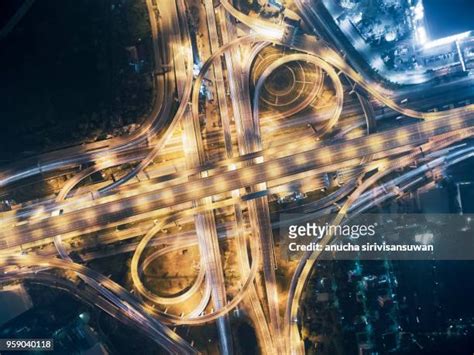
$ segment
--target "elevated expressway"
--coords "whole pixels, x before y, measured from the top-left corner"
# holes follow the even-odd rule
[[[231,341],[224,317],[248,296],[256,321],[258,335],[271,334],[264,347],[269,354],[276,350],[285,353],[302,350],[297,328],[293,319],[297,316],[298,302],[312,265],[304,260],[292,282],[285,323],[281,323],[274,269],[273,245],[266,194],[268,185],[278,186],[308,173],[312,176],[362,164],[375,168],[366,156],[390,156],[390,152],[407,150],[413,153],[397,161],[394,166],[405,166],[419,157],[420,151],[434,150],[470,137],[474,126],[473,105],[445,111],[425,113],[399,106],[390,97],[395,94],[363,77],[352,69],[341,57],[324,43],[306,35],[285,35],[292,29],[242,14],[225,1],[220,2],[227,12],[252,29],[252,34],[221,44],[215,34],[210,36],[212,53],[193,82],[191,72],[192,50],[179,51],[179,47],[190,48],[186,21],[177,17],[186,12],[184,1],[177,1],[178,9],[169,3],[170,23],[164,27],[173,34],[172,49],[177,91],[180,98],[175,116],[138,134],[141,141],[155,141],[145,154],[137,155],[135,141],[122,141],[116,146],[99,147],[100,153],[80,153],[71,158],[59,159],[54,155],[47,169],[57,169],[83,160],[90,161],[130,149],[130,156],[120,157],[112,163],[99,163],[69,181],[55,200],[0,215],[0,228],[0,266],[8,272],[20,272],[11,266],[31,268],[40,267],[69,269],[80,275],[87,284],[107,301],[103,308],[113,307],[129,320],[147,325],[144,329],[152,329],[159,343],[172,352],[189,353],[195,350],[163,324],[195,325],[216,320],[220,321],[221,345],[225,353],[231,353]],[[319,139],[325,138],[337,124],[342,111],[344,91],[339,77],[342,72],[357,86],[388,107],[406,116],[425,120],[418,123],[333,144],[322,144],[318,141],[305,147],[297,143],[274,149],[263,149],[260,135],[259,96],[266,79],[284,64],[297,61],[310,63],[325,72],[332,80],[336,94],[336,103],[329,119],[316,129]],[[182,316],[168,314],[138,301],[127,291],[103,276],[71,261],[30,255],[16,256],[9,255],[20,247],[40,245],[59,238],[68,239],[130,222],[139,222],[155,218],[157,225],[149,230],[138,244],[132,262],[132,275],[135,287],[146,298],[158,304],[182,302],[204,284],[204,295],[194,311]],[[176,299],[161,298],[146,290],[139,277],[140,271],[157,256],[176,247],[154,253],[139,267],[140,256],[153,237],[164,225],[183,218],[196,218],[197,237],[202,259],[197,281],[188,292]],[[199,124],[199,94],[203,79],[211,65],[222,94],[223,75],[220,71],[222,54],[225,58],[227,71],[234,75],[226,79],[237,100],[232,103],[240,156],[233,156],[227,106],[224,95],[218,98],[223,125],[226,159],[216,164],[208,164],[204,158]],[[246,202],[250,217],[251,227],[258,240],[247,240],[244,233],[240,234],[239,261],[244,271],[241,290],[227,303],[213,211],[230,205],[239,217],[239,206],[244,201],[240,194],[247,187],[251,193],[264,193]],[[125,183],[151,163],[171,136],[179,122],[183,125],[186,138],[194,141],[187,148],[188,168],[184,171],[164,179],[149,180],[138,183]],[[70,191],[86,176],[97,170],[142,158],[134,169],[117,182],[96,193],[67,197]],[[296,52],[282,57],[265,69],[255,85],[253,105],[249,90],[251,64],[259,50],[269,43],[288,46]],[[259,268],[263,270],[269,321],[268,326],[254,284]],[[3,172],[0,187],[36,173],[47,166],[43,165],[17,172]],[[355,190],[340,213],[342,217],[350,205],[357,202],[363,191],[371,185],[374,178],[363,183]],[[241,47],[253,45],[253,54],[243,64],[235,62]],[[217,25],[213,20],[213,8],[208,4],[209,32],[215,31]],[[202,314],[211,295],[216,307],[210,314]],[[235,31],[231,25],[221,31],[226,38],[225,30]],[[62,257],[67,259],[67,253],[59,248]],[[247,242],[251,250],[251,264],[247,249]],[[228,16],[221,10],[221,19]],[[193,244],[188,240],[183,246]],[[149,8],[157,5],[149,2]]]
[[[243,167],[216,175],[201,178],[190,183],[175,184],[155,191],[151,185],[149,190],[128,196],[123,192],[93,200],[90,196],[82,196],[57,204],[55,208],[64,211],[62,215],[51,217],[46,215],[15,226],[3,223],[1,229],[8,228],[10,233],[2,239],[6,248],[60,234],[79,234],[118,221],[122,218],[136,216],[151,211],[234,190],[248,186],[311,170],[331,170],[331,166],[355,159],[404,146],[419,146],[434,137],[448,132],[466,129],[472,126],[474,119],[469,109],[466,113],[456,115],[448,120],[436,119],[407,126],[355,139],[342,143],[325,146],[294,154],[288,150],[287,156],[249,166]],[[91,218],[85,219],[80,217],[81,214]]]

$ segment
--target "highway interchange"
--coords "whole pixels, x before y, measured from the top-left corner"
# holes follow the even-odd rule
[[[275,203],[274,195],[292,192],[296,183],[304,193],[327,188],[329,174],[345,172],[350,175],[339,189],[316,201],[307,201],[299,208],[313,216],[337,212],[335,223],[341,223],[348,214],[356,214],[413,190],[432,188],[446,167],[474,155],[469,139],[474,133],[474,106],[468,103],[473,89],[470,78],[435,87],[424,84],[419,87],[394,89],[348,63],[348,59],[314,33],[305,34],[287,23],[244,14],[226,0],[201,2],[206,21],[207,53],[194,53],[187,14],[189,5],[184,0],[147,0],[154,47],[156,97],[150,115],[132,135],[67,148],[17,162],[0,170],[0,187],[6,191],[28,180],[37,181],[64,176],[69,177],[55,195],[20,204],[10,211],[0,212],[0,279],[4,282],[35,278],[46,284],[61,282],[64,289],[73,289],[68,280],[55,281],[59,274],[49,270],[65,270],[75,273],[87,287],[79,296],[120,320],[139,329],[170,353],[198,353],[197,349],[175,327],[216,323],[220,353],[233,354],[234,343],[231,318],[235,310],[244,309],[255,329],[262,353],[304,354],[299,323],[299,304],[316,259],[309,254],[293,267],[294,275],[284,288],[277,279],[278,253],[273,231],[280,226],[270,205]],[[200,258],[196,278],[186,290],[174,296],[164,296],[149,289],[143,279],[144,270],[161,256],[191,247],[198,247]],[[124,252],[132,253],[130,271],[132,286],[128,289],[71,257],[71,240],[86,243],[91,234],[98,234],[104,246],[113,251],[83,253],[83,261]],[[230,287],[222,260],[224,243],[233,243],[240,280]],[[132,165],[117,180],[83,184],[89,176],[125,164]],[[279,91],[268,82],[283,71],[293,79],[293,86]],[[196,74],[193,65],[196,55],[203,60]],[[203,90],[213,91],[214,97],[205,102]],[[307,1],[296,1],[297,8],[304,12]],[[127,242],[117,250],[111,247],[116,241]],[[378,132],[378,121],[391,123]],[[446,109],[431,109],[441,102]],[[410,97],[408,104],[401,104],[403,97]],[[444,95],[447,88],[457,94]],[[408,124],[398,124],[400,116]],[[330,235],[323,241],[330,244]]]

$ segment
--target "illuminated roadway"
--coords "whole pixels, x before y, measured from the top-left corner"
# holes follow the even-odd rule
[[[117,312],[121,320],[136,325],[171,353],[191,353],[196,352],[188,343],[165,325],[196,325],[217,321],[221,353],[232,354],[232,337],[228,313],[244,302],[249,307],[263,353],[301,353],[302,345],[296,321],[300,299],[314,263],[302,260],[292,281],[283,323],[275,270],[277,266],[268,202],[271,191],[291,191],[289,184],[298,180],[306,186],[321,186],[319,180],[310,184],[315,177],[344,168],[362,167],[356,174],[378,169],[378,173],[363,181],[344,186],[340,191],[307,206],[317,210],[334,209],[334,202],[347,197],[336,221],[340,222],[348,210],[372,205],[376,201],[395,196],[420,181],[418,176],[453,158],[455,162],[473,154],[467,149],[433,161],[393,182],[392,188],[377,189],[377,195],[362,194],[381,177],[422,158],[422,153],[441,149],[472,136],[474,124],[473,105],[435,112],[421,112],[396,104],[397,92],[386,88],[357,72],[323,41],[304,34],[287,36],[291,28],[284,24],[266,21],[240,13],[228,1],[221,1],[222,8],[217,11],[210,0],[204,2],[211,53],[194,78],[192,71],[193,55],[184,0],[157,2],[150,0],[146,2],[150,15],[156,62],[160,52],[158,45],[158,22],[164,39],[168,39],[169,46],[161,46],[162,58],[170,57],[171,70],[156,76],[159,89],[152,113],[136,133],[128,137],[71,148],[21,162],[0,173],[0,187],[43,172],[70,169],[87,162],[95,163],[68,180],[54,201],[50,199],[0,215],[0,266],[4,272],[2,282],[11,281],[14,275],[20,278],[33,278],[37,267],[69,270],[77,273],[90,288],[83,296],[102,295],[98,305],[110,314]],[[333,105],[317,123],[313,137],[306,136],[299,142],[286,143],[284,136],[291,124],[283,122],[263,132],[259,108],[262,88],[271,75],[289,62],[306,62],[330,78],[334,92]],[[138,300],[131,293],[101,274],[70,260],[62,241],[132,222],[141,223],[153,219],[155,223],[134,247],[131,269],[134,290],[156,305],[175,305],[185,302],[201,291],[200,300],[188,314],[174,315]],[[424,121],[356,138],[330,142],[330,135],[339,124],[344,103],[344,86],[340,75],[345,75],[355,87],[397,113]],[[184,293],[171,297],[161,297],[146,288],[140,279],[143,268],[165,253],[198,244],[201,260],[196,280]],[[224,158],[216,162],[208,162],[201,132],[199,105],[201,85],[212,66],[217,94],[218,112],[223,128]],[[236,233],[238,261],[241,271],[240,288],[228,299],[218,234],[222,222],[217,222],[215,211],[229,207],[236,219],[230,226]],[[179,151],[179,144],[171,139],[178,128],[182,128],[183,154],[178,160],[186,168],[182,171],[139,182],[130,181],[166,152]],[[114,182],[89,193],[71,195],[71,191],[88,176],[98,171],[131,162],[138,162],[131,170]],[[140,260],[144,251],[164,226],[184,220],[194,222],[196,236],[182,237]],[[276,58],[262,72],[255,84],[252,98],[250,90],[252,64],[259,52],[270,44],[279,45],[294,50]],[[30,254],[18,256],[17,249],[44,245],[54,241],[62,259]],[[306,99],[279,116],[278,121],[301,112],[322,92],[321,81],[315,81]],[[229,14],[250,28],[250,33],[234,39],[237,30]],[[279,145],[264,148],[261,138],[278,131]],[[355,120],[344,125],[347,133],[361,124]],[[226,83],[233,97],[229,110]],[[235,135],[239,155],[235,155],[232,141]],[[243,207],[247,209],[249,226],[244,222]],[[176,90],[178,105],[170,98]],[[210,312],[205,313],[210,302],[213,306]],[[402,151],[405,156],[391,159]],[[218,143],[222,141],[218,136],[211,136]]]

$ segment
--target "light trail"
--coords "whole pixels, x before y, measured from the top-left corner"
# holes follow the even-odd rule
[[[131,269],[135,289],[150,302],[160,305],[175,304],[186,301],[204,285],[204,293],[195,309],[183,316],[169,314],[147,304],[141,304],[124,289],[107,278],[71,261],[30,256],[0,256],[0,263],[5,267],[13,265],[28,267],[39,266],[72,270],[109,303],[102,307],[113,306],[132,322],[145,324],[160,344],[177,353],[195,352],[190,346],[163,324],[197,325],[217,320],[220,331],[222,348],[230,354],[229,332],[225,325],[227,315],[244,300],[248,300],[256,320],[257,334],[270,336],[261,343],[267,352],[298,352],[302,348],[295,322],[302,291],[313,268],[313,261],[301,262],[293,279],[285,316],[284,333],[281,329],[273,252],[272,226],[269,217],[267,192],[299,179],[303,181],[318,174],[362,162],[365,173],[369,167],[387,168],[364,181],[357,187],[351,185],[312,206],[321,213],[329,208],[329,204],[345,196],[355,188],[340,210],[335,222],[340,223],[353,206],[371,207],[371,196],[362,194],[379,179],[419,158],[419,150],[395,160],[370,161],[374,156],[383,157],[398,149],[421,146],[424,151],[445,146],[472,136],[474,123],[474,105],[438,112],[422,112],[400,106],[386,94],[386,89],[364,78],[347,64],[343,58],[322,41],[303,35],[286,37],[287,27],[242,14],[227,1],[221,2],[226,11],[253,29],[254,33],[220,45],[212,2],[206,3],[212,54],[205,62],[194,82],[192,70],[193,56],[184,0],[162,5],[173,16],[162,18],[171,37],[179,104],[174,116],[163,114],[171,109],[168,103],[155,108],[154,116],[145,122],[150,132],[141,130],[132,138],[117,139],[110,143],[88,146],[92,153],[71,150],[75,155],[59,159],[53,154],[47,164],[0,176],[0,186],[48,169],[57,169],[73,166],[79,161],[94,161],[96,165],[81,172],[67,182],[54,202],[39,204],[31,211],[22,210],[7,214],[0,225],[1,242],[12,249],[26,243],[41,243],[53,238],[61,258],[69,259],[61,239],[112,227],[120,223],[142,221],[159,214],[158,223],[140,240],[133,255]],[[336,94],[336,107],[318,135],[326,134],[334,128],[341,114],[343,105],[343,87],[338,75],[345,74],[357,85],[383,104],[404,115],[425,120],[420,123],[331,145],[315,144],[304,150],[296,144],[263,150],[260,131],[259,102],[261,91],[266,79],[285,64],[299,61],[308,62],[325,72],[332,80]],[[195,283],[183,294],[175,297],[161,297],[146,289],[140,278],[140,271],[159,255],[198,242],[201,254],[201,266]],[[226,160],[207,165],[199,124],[199,98],[203,80],[212,65],[217,82],[220,115],[224,128]],[[234,298],[227,303],[216,226],[213,210],[225,206],[233,206],[238,229],[238,261],[242,269],[242,285]],[[163,149],[180,121],[184,125],[185,155],[189,169],[157,180],[153,183],[121,186],[150,164]],[[140,269],[140,256],[157,232],[165,225],[180,218],[195,216],[198,239],[151,253]],[[117,181],[88,196],[75,196],[63,201],[84,178],[101,169],[139,160],[138,165]],[[250,69],[255,56],[269,43],[289,47],[300,52],[278,58],[266,68],[256,82],[252,108],[250,94]],[[240,156],[232,157],[232,132],[227,111],[221,56],[225,56],[229,87],[238,92],[238,102],[233,105]],[[246,202],[252,233],[259,238],[248,239],[244,232],[240,190],[246,188],[252,193],[263,191],[263,195]],[[255,287],[256,274],[263,267],[269,327]],[[303,110],[322,89],[322,81],[315,84],[307,98],[284,113],[282,117]],[[240,46],[254,44],[254,48],[243,63],[234,63],[233,56]],[[404,188],[409,189],[424,169],[403,176]],[[144,154],[124,154],[145,143],[152,148]],[[212,294],[215,310],[208,314],[202,314]],[[394,196],[394,191],[385,192],[378,189],[378,201]],[[233,195],[216,203],[211,198],[221,194]],[[155,40],[157,31],[156,18],[151,31]],[[445,158],[439,158],[429,166],[445,162]],[[171,206],[180,208],[179,212],[169,212]],[[190,181],[177,180],[190,175]],[[169,89],[175,85],[164,80]],[[149,0],[147,4],[149,9],[155,5]],[[456,162],[463,158],[452,155]],[[240,163],[231,170],[232,162]],[[250,246],[250,257],[247,251],[247,242]],[[283,336],[288,334],[288,344]]]

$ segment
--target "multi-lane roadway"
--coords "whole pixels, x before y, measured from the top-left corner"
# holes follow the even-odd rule
[[[380,201],[414,187],[428,170],[452,159],[456,162],[472,154],[472,149],[467,148],[430,162],[425,154],[470,138],[474,131],[474,109],[470,104],[429,112],[420,110],[433,107],[443,90],[427,86],[419,98],[415,94],[407,106],[399,103],[412,89],[391,90],[355,69],[325,42],[310,35],[295,33],[285,22],[265,20],[242,13],[225,0],[217,10],[213,1],[204,1],[202,14],[208,31],[199,39],[189,27],[187,4],[183,0],[158,2],[147,0],[153,37],[157,94],[152,112],[137,132],[130,136],[73,147],[16,163],[0,171],[0,188],[42,173],[64,174],[84,163],[93,163],[66,182],[55,198],[45,198],[0,214],[0,267],[3,271],[2,282],[10,282],[16,278],[32,279],[41,267],[38,279],[48,282],[47,268],[73,271],[88,285],[83,297],[98,297],[97,304],[108,313],[141,329],[164,348],[173,353],[194,353],[195,349],[166,325],[196,325],[216,321],[222,354],[233,353],[230,311],[242,306],[250,315],[263,353],[298,353],[303,351],[297,320],[300,297],[314,265],[306,259],[301,261],[293,278],[285,307],[286,291],[279,288],[275,271],[278,267],[269,202],[273,193],[291,190],[295,182],[308,191],[325,187],[327,174],[350,168],[356,179],[320,200],[306,203],[300,208],[323,213],[337,211],[342,219],[348,211],[373,205],[374,196]],[[142,235],[140,242],[130,243],[119,250],[134,251],[131,266],[132,286],[146,301],[140,300],[127,290],[99,273],[71,260],[65,245],[68,241],[99,232],[110,245],[118,235],[111,229],[125,225],[131,226],[121,232],[125,241]],[[146,288],[141,279],[143,270],[161,255],[193,245],[198,245],[201,259],[195,282],[179,295],[163,297]],[[262,92],[269,78],[290,63],[306,63],[296,67],[317,80],[306,83],[299,94],[307,97],[266,121],[260,108]],[[232,292],[227,291],[220,236],[236,240],[236,262],[240,269],[240,285]],[[76,188],[85,178],[98,171],[132,162],[136,165],[115,181]],[[394,180],[391,188],[377,189],[376,194],[364,193],[381,177],[408,166],[415,161],[423,161],[427,164]],[[206,111],[206,120],[220,122],[221,129],[214,129],[202,120],[203,80],[213,83],[216,111]],[[257,57],[270,44],[289,49],[269,59],[252,86],[252,69]],[[155,236],[174,223],[194,224],[195,235],[188,230],[176,233],[176,239]],[[210,48],[198,74],[192,72],[194,61],[206,53],[193,53],[192,40]],[[178,307],[200,294],[192,311],[180,314],[167,314],[167,305]],[[54,242],[62,260],[49,253],[36,251]],[[390,123],[390,128],[376,133],[371,129],[381,119]],[[352,139],[346,134],[366,124],[369,129]],[[362,108],[350,97],[353,92],[370,98],[361,99]],[[420,120],[416,123],[399,125],[402,116]],[[317,106],[322,97],[330,97],[328,108]],[[168,245],[142,257],[146,248]],[[295,141],[295,127],[304,134]],[[450,86],[464,88],[466,83],[457,82]],[[223,147],[224,156],[213,150]],[[367,179],[363,173],[377,172]],[[148,168],[145,179],[138,178]],[[447,106],[454,101],[445,97]]]

